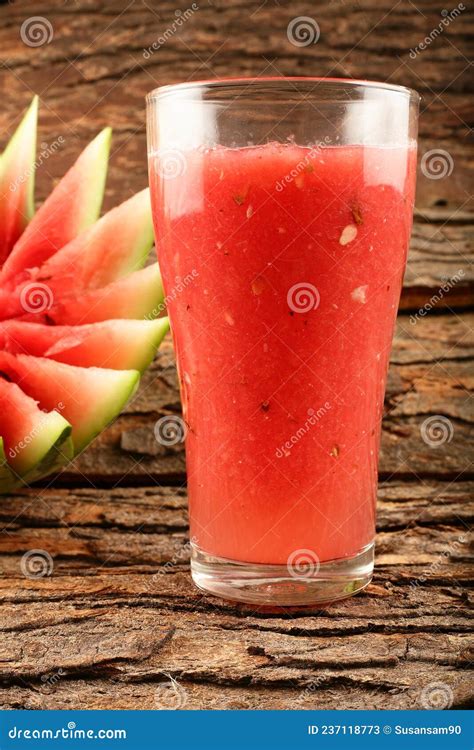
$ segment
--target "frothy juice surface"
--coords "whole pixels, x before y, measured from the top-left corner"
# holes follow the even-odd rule
[[[341,146],[314,149],[269,143],[263,146],[233,149],[223,147],[187,152],[172,179],[159,179],[159,156],[151,166],[158,251],[176,349],[185,423],[191,532],[199,547],[210,554],[245,562],[284,564],[295,550],[310,550],[322,561],[354,555],[373,540],[379,435],[387,366],[410,235],[416,148]]]

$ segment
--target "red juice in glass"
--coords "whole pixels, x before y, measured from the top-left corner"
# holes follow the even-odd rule
[[[167,152],[159,149],[150,155],[150,176],[158,254],[175,344],[185,425],[191,535],[195,550],[193,575],[198,585],[226,596],[265,603],[306,603],[348,595],[370,581],[374,533],[378,450],[386,374],[411,229],[417,148],[411,139],[399,144],[333,144],[327,141],[302,145],[292,138],[284,142],[269,139],[260,145],[202,144],[173,153],[173,176],[166,173]]]

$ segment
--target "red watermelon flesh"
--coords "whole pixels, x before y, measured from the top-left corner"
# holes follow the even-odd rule
[[[112,318],[133,319],[153,319],[162,314],[165,309],[163,301],[163,289],[158,267],[155,263],[114,282],[99,290],[93,290],[83,294],[79,297],[69,296],[54,302],[45,315],[44,320],[60,325],[70,325],[74,326],[104,321]],[[32,321],[35,317],[30,314],[24,318]]]
[[[97,220],[103,199],[111,136],[111,128],[105,128],[87,147],[67,173],[58,184],[30,222],[3,265],[0,277],[2,284],[13,281],[16,276],[24,274],[28,270],[39,266],[90,225]]]
[[[166,318],[154,320],[164,312],[163,292],[157,263],[143,268],[152,243],[151,214],[148,191],[142,191],[97,221],[104,185],[110,130],[104,130],[87,148],[31,219],[34,157],[35,103],[7,148],[8,160],[0,159],[0,188],[11,183],[24,187],[13,200],[0,201],[0,351],[0,461],[0,494],[53,472],[81,450],[119,413],[136,388],[140,372],[149,364],[169,325]],[[28,170],[26,182],[20,177]]]
[[[93,367],[77,367],[57,362],[53,360],[25,355],[13,355],[0,351],[0,370],[20,386],[22,391],[39,402],[41,408],[50,412],[60,410],[62,415],[72,426],[72,437],[76,454],[81,451],[117,414],[117,409],[121,410],[136,390],[140,374],[134,370],[116,370]]]
[[[46,462],[50,465],[52,460],[56,465],[61,456],[66,460],[70,459],[71,453],[68,439],[71,432],[71,426],[57,410],[49,413],[42,412],[36,401],[30,397],[17,385],[0,376],[0,427],[3,439],[3,447],[10,467],[17,476],[26,476],[39,465]]]
[[[109,212],[56,253],[38,269],[32,269],[10,294],[7,302],[0,311],[0,319],[22,316],[25,311],[24,299],[30,295],[37,284],[52,301],[67,295],[78,295],[85,289],[99,289],[143,266],[153,245],[153,228],[151,218],[149,190],[145,189]]]
[[[158,347],[169,328],[168,318],[164,318],[157,320],[108,320],[101,323],[79,326],[53,326],[12,320],[0,322],[0,348],[14,354],[26,354],[50,358],[63,363],[85,367],[104,367],[112,369],[135,369],[143,372],[151,362]]]

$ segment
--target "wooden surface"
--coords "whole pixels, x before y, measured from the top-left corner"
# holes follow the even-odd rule
[[[206,2],[148,59],[142,52],[171,26],[179,8],[173,3],[78,0],[50,0],[45,4],[18,1],[0,6],[1,91],[0,131],[6,136],[34,90],[42,98],[39,142],[51,143],[62,134],[65,144],[39,169],[38,196],[42,198],[88,139],[105,124],[113,124],[115,135],[106,203],[108,207],[146,184],[143,96],[160,83],[227,75],[326,75],[381,78],[417,88],[423,96],[420,153],[441,149],[452,158],[453,172],[441,180],[419,174],[416,217],[389,377],[381,454],[376,576],[368,591],[353,599],[315,611],[261,611],[203,596],[190,584],[183,447],[163,448],[154,440],[153,425],[162,414],[180,412],[172,349],[167,341],[125,413],[59,478],[0,501],[0,706],[9,708],[422,708],[442,704],[465,708],[470,702],[469,528],[474,475],[472,471],[472,365],[474,353],[472,299],[472,205],[469,201],[468,40],[471,23],[467,10],[413,60],[409,54],[440,21],[440,6],[431,0],[335,2]],[[286,25],[297,16],[315,17],[322,32],[318,43],[300,49],[288,43]],[[33,49],[21,41],[21,24],[35,14],[47,17],[53,29],[52,42]],[[39,578],[24,577],[20,565],[23,554],[33,549],[46,550],[52,557],[52,574]],[[422,424],[433,415],[449,419],[452,439],[434,447],[422,439]],[[424,317],[412,318],[457,273],[459,280]]]

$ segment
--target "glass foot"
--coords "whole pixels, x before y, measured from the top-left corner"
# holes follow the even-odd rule
[[[267,606],[305,606],[334,601],[352,596],[367,586],[372,578],[374,559],[374,543],[364,548],[355,556],[319,563],[309,550],[299,550],[290,557],[287,565],[277,565],[240,562],[213,556],[192,544],[191,570],[193,581],[199,588],[222,598]]]

